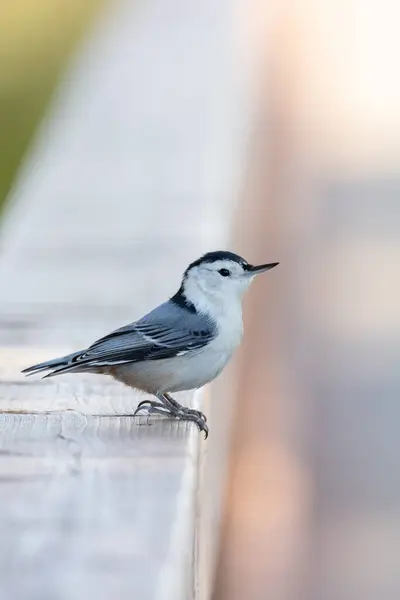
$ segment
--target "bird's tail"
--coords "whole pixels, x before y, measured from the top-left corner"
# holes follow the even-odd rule
[[[36,364],[25,369],[21,372],[28,376],[37,373],[45,372],[50,370],[51,372],[44,376],[44,378],[53,376],[63,372],[78,370],[82,365],[77,365],[74,361],[77,357],[81,355],[83,351],[79,351],[68,355],[44,362]]]

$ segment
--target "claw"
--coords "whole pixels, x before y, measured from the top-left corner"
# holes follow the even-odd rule
[[[143,409],[147,409],[149,413],[149,414],[155,409],[160,409],[164,408],[158,403],[150,400],[144,400],[140,402],[139,403],[135,411],[134,410],[133,416],[137,416],[138,413]]]
[[[200,418],[200,422],[196,422],[196,424],[198,427],[200,432],[203,431],[204,431],[204,437],[205,441],[208,437],[209,431],[209,429],[205,422],[201,419]]]
[[[144,400],[140,402],[139,403],[136,409],[133,414],[134,418],[143,408],[151,408],[152,404],[152,402],[148,400]]]

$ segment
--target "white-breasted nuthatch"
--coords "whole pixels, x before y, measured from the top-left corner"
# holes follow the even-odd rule
[[[139,403],[134,415],[144,408],[149,412],[172,416],[176,418],[195,422],[207,438],[208,432],[205,415],[199,411],[182,406],[169,393],[200,388],[217,377],[228,362],[240,342],[243,330],[241,298],[255,276],[276,266],[278,262],[254,266],[232,252],[224,251],[214,251],[206,254],[189,265],[183,275],[180,288],[175,295],[140,319],[113,332],[93,343],[89,348],[27,368],[22,372],[28,374],[51,370],[45,377],[52,377],[63,373],[84,372],[106,374],[131,387],[154,395],[158,400],[145,400]]]

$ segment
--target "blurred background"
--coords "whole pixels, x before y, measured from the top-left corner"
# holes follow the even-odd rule
[[[0,197],[0,210],[3,205],[27,148],[44,114],[52,95],[77,44],[88,30],[95,16],[99,11],[102,4],[101,0],[20,0],[10,3],[3,3],[0,13]]]
[[[400,378],[400,281],[399,277],[400,245],[400,80],[395,74],[400,45],[396,29],[400,9],[394,1],[308,0],[301,2],[255,2],[242,9],[248,32],[242,41],[257,78],[257,109],[247,174],[237,218],[235,238],[238,250],[259,260],[280,260],[279,271],[250,291],[247,307],[248,328],[237,373],[238,385],[236,429],[226,508],[225,529],[215,599],[349,600],[353,598],[394,600],[400,593],[400,446],[398,429]]]
[[[231,247],[253,262],[280,260],[279,269],[254,287],[246,301],[246,337],[235,367],[236,413],[214,600],[377,600],[397,600],[400,596],[400,371],[398,363],[400,355],[400,79],[398,75],[400,6],[392,0],[270,0],[232,1],[233,22],[225,27],[235,29],[237,69],[244,73],[251,97],[252,124],[244,164],[245,175],[236,199],[223,207],[232,221]],[[0,9],[0,205],[4,205],[51,98],[68,65],[103,8],[99,0],[15,0]],[[180,20],[167,4],[163,18]]]

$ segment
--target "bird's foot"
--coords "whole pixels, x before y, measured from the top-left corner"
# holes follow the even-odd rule
[[[204,414],[197,410],[185,407],[179,405],[179,408],[171,404],[167,406],[159,402],[151,400],[143,400],[138,405],[133,415],[133,416],[137,416],[141,410],[146,410],[148,415],[153,414],[160,414],[160,415],[173,417],[179,420],[194,422],[198,427],[200,431],[204,431],[205,435],[205,439],[207,439],[209,430],[206,424],[206,418]]]
[[[177,410],[188,414],[195,415],[200,418],[205,422],[207,422],[207,417],[200,411],[190,408],[186,407],[182,405],[178,402],[169,394],[165,393],[162,397],[162,400],[168,408],[172,407]]]
[[[158,398],[163,402],[166,407],[174,413],[176,417],[182,420],[190,421],[194,422],[198,426],[199,430],[205,432],[205,439],[207,439],[209,430],[206,424],[207,418],[201,411],[183,406],[178,402],[168,393],[164,393],[164,394]]]

